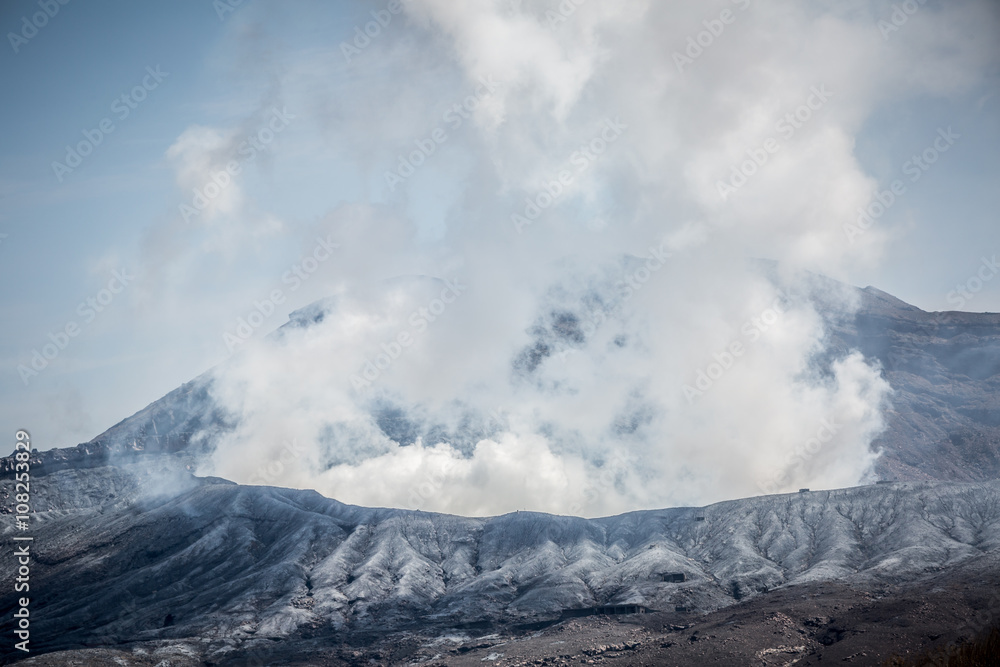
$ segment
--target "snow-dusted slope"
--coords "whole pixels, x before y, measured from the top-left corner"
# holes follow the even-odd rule
[[[879,364],[894,393],[885,416],[889,427],[871,446],[883,452],[874,469],[879,478],[898,481],[931,479],[961,481],[996,479],[1000,471],[1000,313],[927,313],[873,288],[855,291],[861,307],[846,318],[832,300],[824,307],[824,294],[840,293],[844,287],[832,280],[815,278],[814,299],[827,318],[829,358],[843,357],[849,350],[861,350],[868,359]],[[55,451],[41,458],[49,468],[101,464],[109,452],[152,451],[188,451],[194,454],[212,449],[218,436],[233,428],[232,418],[212,397],[213,373],[205,373],[79,447]],[[405,446],[420,438],[426,443],[447,442],[463,452],[481,438],[490,437],[499,426],[494,415],[467,410],[459,421],[447,426],[412,406],[373,402],[369,407],[373,430]],[[542,313],[530,333],[533,341],[509,361],[514,374],[529,378],[543,359],[580,346],[583,334],[578,324],[587,319],[586,309],[595,307],[590,299],[577,295],[549,313]],[[321,301],[293,313],[290,322],[273,334],[278,337],[290,329],[308,327],[327,316],[334,302]]]
[[[518,623],[557,618],[564,610],[626,601],[661,610],[682,606],[708,611],[786,584],[827,579],[906,581],[1000,549],[1000,483],[902,483],[728,501],[707,507],[643,511],[593,520],[524,512],[479,520],[424,512],[348,506],[309,491],[247,486],[189,476],[171,455],[128,466],[61,470],[32,480],[37,509],[32,578],[33,634],[46,649],[158,638],[207,637],[236,642],[252,637],[332,636],[337,632]],[[15,597],[9,592],[0,599],[0,614],[13,609]],[[682,584],[662,581],[667,573],[685,573]],[[13,591],[10,567],[0,585],[4,591]]]
[[[859,290],[862,306],[854,319],[833,326],[833,349],[858,349],[871,359],[877,359],[894,391],[891,410],[886,414],[888,429],[872,445],[885,450],[875,469],[882,479],[984,480],[1000,478],[1000,314],[956,312],[928,313],[870,287]]]

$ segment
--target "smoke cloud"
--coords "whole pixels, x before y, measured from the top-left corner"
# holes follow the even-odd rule
[[[806,272],[844,278],[857,266],[878,262],[891,231],[874,226],[852,244],[842,230],[871,199],[876,183],[854,155],[854,138],[869,115],[888,100],[948,93],[967,85],[982,67],[990,50],[944,30],[916,49],[931,21],[959,27],[990,19],[978,3],[922,9],[888,42],[876,28],[882,5],[851,3],[799,6],[786,3],[512,2],[461,3],[408,0],[401,22],[346,64],[336,44],[285,61],[283,94],[302,122],[321,128],[326,146],[353,162],[370,188],[371,201],[340,204],[319,225],[340,244],[336,276],[323,283],[330,298],[300,312],[274,336],[251,341],[214,373],[213,397],[233,416],[236,429],[221,438],[201,471],[243,482],[313,488],[345,502],[485,515],[521,509],[591,515],[797,489],[841,487],[867,480],[890,391],[876,367],[857,352],[830,358],[825,319],[853,311],[852,294]],[[200,183],[208,166],[193,146],[216,152],[238,134],[194,129],[172,151],[183,183]],[[236,186],[210,212],[222,216],[245,205]]]

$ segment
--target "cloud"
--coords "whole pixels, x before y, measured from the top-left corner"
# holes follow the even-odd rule
[[[235,479],[316,488],[345,502],[415,506],[464,514],[486,514],[522,508],[595,514],[669,504],[702,502],[800,486],[845,486],[867,478],[889,391],[877,368],[856,352],[828,359],[825,316],[852,312],[852,300],[805,275],[804,269],[840,277],[879,262],[894,230],[875,227],[852,244],[842,230],[870,200],[877,183],[855,155],[855,138],[878,108],[928,95],[948,95],[977,86],[995,53],[965,42],[963,29],[996,18],[981,2],[923,10],[887,42],[876,28],[882,5],[860,3],[801,6],[745,2],[689,3],[583,2],[554,22],[559,2],[404,2],[407,19],[347,66],[334,45],[288,57],[284,93],[322,131],[323,145],[356,169],[372,201],[332,206],[326,220],[340,229],[346,258],[322,320],[247,348],[216,374],[215,398],[240,421],[237,430],[219,442],[205,470]],[[452,101],[465,99],[484,76],[501,83],[395,190],[375,186],[401,155],[441,126]],[[223,135],[193,132],[178,143],[179,175],[199,173]],[[436,313],[446,278],[468,286]],[[916,46],[932,20],[943,27],[925,48]],[[749,258],[777,259],[778,269],[766,269]],[[423,242],[428,224],[443,232]],[[427,190],[445,193],[428,203]]]
[[[518,288],[490,289],[491,275],[472,270],[454,279],[398,278],[356,295],[350,289],[329,302],[309,326],[284,328],[278,336],[246,348],[216,373],[214,399],[236,418],[237,429],[220,440],[203,472],[247,482],[314,488],[348,503],[412,507],[469,514],[488,514],[524,508],[589,515],[758,493],[763,482],[777,490],[800,484],[844,486],[863,478],[875,458],[867,446],[882,427],[881,409],[888,387],[857,353],[838,360],[826,370],[814,362],[824,343],[823,323],[809,299],[778,293],[768,281],[747,269],[743,288],[730,286],[724,296],[701,290],[676,294],[664,289],[687,269],[688,262],[657,268],[655,279],[642,269],[650,264],[628,260],[608,262],[600,271],[564,260],[555,270],[562,280],[534,298],[525,299]],[[837,428],[803,464],[793,457],[829,422]],[[630,281],[640,289],[623,292]]]
[[[199,126],[192,126],[185,130],[167,151],[167,156],[174,164],[179,188],[186,194],[191,193],[187,205],[196,210],[190,215],[203,223],[208,223],[217,216],[235,213],[242,203],[242,193],[237,183],[233,182],[231,176],[227,179],[219,178],[226,186],[222,186],[212,178],[226,172],[226,163],[236,158],[235,133],[231,131],[226,134],[216,129]],[[205,187],[210,186],[210,191],[206,197]]]

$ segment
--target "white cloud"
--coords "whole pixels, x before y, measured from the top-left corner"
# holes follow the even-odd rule
[[[454,197],[432,212],[444,233],[439,243],[419,245],[417,221],[430,215],[410,193],[420,180],[370,194],[385,207],[356,203],[335,209],[346,240],[338,305],[321,325],[249,350],[220,376],[218,399],[243,418],[242,427],[219,447],[213,462],[215,472],[246,481],[293,437],[303,452],[274,476],[273,483],[314,487],[351,503],[404,505],[428,478],[439,487],[421,506],[467,514],[527,508],[592,514],[758,493],[761,481],[785,471],[780,487],[849,485],[864,478],[874,460],[868,445],[882,427],[881,408],[888,391],[876,368],[852,354],[820,373],[814,359],[828,341],[817,307],[792,289],[779,319],[766,329],[746,325],[772,307],[779,293],[747,258],[775,258],[794,282],[803,268],[840,277],[880,261],[893,230],[877,226],[851,244],[843,231],[877,186],[855,155],[857,133],[882,106],[969,89],[981,81],[995,50],[966,44],[964,30],[991,17],[982,3],[923,11],[888,42],[876,28],[879,6],[828,4],[586,2],[551,29],[545,15],[559,3],[411,1],[404,4],[410,22],[368,49],[351,69],[339,62],[336,47],[289,56],[285,93],[322,131],[323,150],[339,151],[366,183],[377,183],[404,150],[439,126],[450,100],[461,100],[482,76],[503,83],[427,160],[421,175],[449,183]],[[380,395],[432,423],[459,424],[467,410],[487,415],[501,406],[507,416],[500,430],[470,442],[428,441],[403,446],[382,433],[350,381],[431,297],[426,284],[377,286],[387,276],[418,273],[463,279],[470,288],[377,378]],[[585,344],[542,359],[531,382],[512,378],[511,360],[532,343],[531,329],[550,313],[574,306],[589,291],[611,299],[630,270],[618,260],[624,252],[643,255],[666,239],[673,254]],[[510,220],[564,171],[570,176],[560,195],[518,234]],[[693,402],[683,391],[735,341],[746,351]],[[771,138],[777,147],[734,194],[721,199],[717,185]],[[726,10],[734,18],[680,71],[673,56]],[[792,465],[788,457],[832,422],[838,426],[816,451]],[[607,118],[628,126],[614,142],[598,140]],[[810,103],[809,117],[783,129],[782,120]],[[930,20],[945,26],[919,47]],[[608,460],[621,461],[610,481],[601,482]]]

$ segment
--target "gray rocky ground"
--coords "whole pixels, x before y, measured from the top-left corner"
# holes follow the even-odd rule
[[[871,288],[856,291],[858,311],[827,310],[830,360],[856,348],[879,363],[894,392],[875,473],[888,483],[838,490],[758,497],[693,508],[650,510],[591,520],[527,512],[477,519],[413,511],[348,506],[314,492],[235,484],[190,474],[216,434],[233,427],[211,398],[211,372],[194,380],[80,446],[32,454],[32,655],[22,662],[35,665],[442,664],[698,664],[745,665],[878,664],[892,653],[904,654],[964,641],[1000,620],[1000,314],[927,313]],[[581,342],[572,311],[563,311],[541,322],[516,371],[531,374],[533,359]],[[396,410],[391,419],[372,414],[386,434],[401,441],[424,435],[421,424]],[[569,617],[575,611],[615,604],[642,605],[648,614]],[[7,619],[15,607],[11,566],[0,571],[0,613]],[[287,327],[307,326],[324,312],[321,304],[296,313]],[[12,484],[0,486],[0,512],[10,512]],[[0,648],[4,663],[26,658],[8,643]],[[479,438],[484,418],[453,438]],[[843,289],[819,278],[812,295]],[[15,461],[0,458],[0,473],[11,479]],[[14,526],[2,522],[8,540]]]
[[[705,507],[643,511],[594,520],[524,512],[479,520],[425,512],[348,506],[310,491],[245,486],[188,475],[182,457],[156,456],[127,466],[61,470],[37,478],[32,580],[34,652],[122,649],[124,664],[161,664],[167,653],[179,653],[164,664],[236,664],[262,654],[263,664],[324,664],[363,664],[370,658],[387,663],[512,664],[547,656],[635,665],[637,659],[688,661],[701,654],[712,665],[762,652],[759,664],[784,664],[782,656],[839,655],[845,647],[884,651],[956,639],[961,620],[978,609],[995,613],[1000,535],[1000,483],[899,483],[729,501]],[[565,611],[628,602],[658,612],[618,618],[565,618]],[[0,612],[13,612],[14,595],[0,597]],[[6,568],[0,590],[12,591],[12,569]],[[684,573],[684,582],[663,581],[669,573]]]

